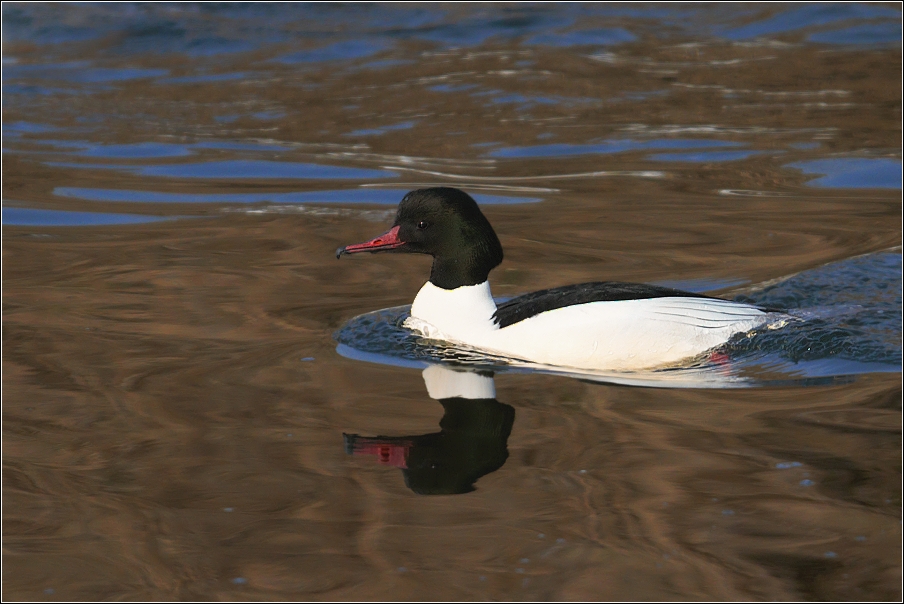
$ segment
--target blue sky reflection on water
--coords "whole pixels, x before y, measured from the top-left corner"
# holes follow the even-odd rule
[[[713,162],[736,161],[765,153],[764,151],[748,150],[739,150],[735,151],[720,151],[689,153],[668,153],[656,154],[649,156],[650,160],[655,161],[678,162]]]
[[[810,41],[826,43],[862,43],[861,35],[842,34],[834,36],[829,32],[859,28],[877,34],[872,43],[901,43],[900,27],[895,34],[892,23],[901,19],[899,8],[859,3],[821,3],[785,6],[779,13],[766,6],[729,7],[716,5],[684,5],[676,7],[595,4],[479,6],[469,12],[442,5],[409,6],[357,5],[352,12],[339,5],[319,4],[241,4],[123,5],[114,20],[102,7],[4,5],[3,35],[9,41],[27,40],[41,44],[81,43],[99,39],[124,30],[128,33],[116,42],[119,53],[176,52],[201,57],[259,50],[263,45],[282,45],[300,39],[320,42],[273,58],[287,63],[324,61],[369,57],[389,45],[408,40],[421,40],[445,46],[475,46],[493,39],[521,39],[525,45],[546,44],[558,46],[609,45],[635,41],[639,29],[663,37],[702,32],[716,39],[738,40],[806,33]],[[619,18],[620,27],[588,27],[587,22]],[[651,20],[660,22],[663,28],[643,27]],[[54,10],[56,19],[46,18]]]
[[[409,189],[360,188],[356,189],[301,192],[198,194],[171,193],[135,190],[118,190],[59,187],[54,190],[54,195],[101,202],[156,203],[258,203],[265,202],[285,204],[304,203],[318,203],[397,205]],[[475,192],[474,197],[481,205],[529,203],[542,201],[538,198],[481,194]]]
[[[260,160],[225,160],[212,162],[139,166],[131,165],[66,163],[62,162],[46,162],[47,166],[85,169],[120,170],[143,176],[167,177],[172,178],[231,179],[348,179],[354,180],[391,178],[398,175],[389,171],[294,162],[280,162]]]
[[[849,188],[879,188],[902,189],[902,161],[898,159],[840,158],[830,158],[792,163],[786,167],[797,168],[806,174],[819,174],[824,176],[807,181],[807,185],[814,187]]]
[[[115,213],[104,213],[69,211],[8,207],[3,206],[2,211],[2,222],[4,226],[42,226],[65,227],[137,224],[155,222],[172,219],[165,217]]]
[[[4,65],[3,70],[3,83],[10,82],[22,79],[63,81],[80,84],[101,84],[126,81],[138,79],[159,78],[169,74],[168,69],[140,68],[120,68],[98,67],[93,66],[87,61],[71,61],[61,63],[20,65],[16,64]]]
[[[701,5],[661,6],[591,4],[475,6],[463,11],[451,6],[357,5],[354,10],[327,4],[78,5],[4,4],[4,38],[46,46],[51,59],[41,63],[14,56],[4,57],[3,84],[10,104],[28,104],[32,95],[109,93],[125,83],[192,86],[231,87],[273,77],[273,71],[323,69],[338,73],[412,65],[413,60],[399,49],[412,43],[434,45],[433,61],[459,49],[508,43],[517,48],[584,54],[591,59],[618,60],[617,49],[655,37],[668,44],[691,35],[701,40],[752,43],[773,39],[813,45],[862,45],[878,47],[900,44],[901,11],[896,7],[866,4],[819,3],[779,7]],[[184,157],[201,153],[204,161],[162,165],[88,164],[57,161],[47,165],[118,171],[149,177],[216,179],[383,179],[398,175],[388,170],[296,161],[275,161],[267,152],[290,153],[289,144],[183,137],[184,142],[141,141],[104,144],[81,140],[41,140],[41,133],[66,130],[57,125],[20,121],[4,126],[4,137],[35,145],[51,145],[71,156],[129,160]],[[499,142],[483,156],[492,159],[560,158],[661,150],[644,158],[651,162],[694,163],[734,162],[769,153],[741,134],[711,133],[692,138],[656,136],[557,141],[563,138],[553,130],[536,134],[537,146]],[[507,78],[532,77],[536,61],[523,51],[513,53],[509,66],[521,69],[496,72],[504,75],[477,83],[452,77],[422,83],[427,90],[452,95],[463,92],[492,111],[513,107],[528,123],[533,113],[579,106],[588,111],[604,107],[606,102],[645,103],[654,95],[673,96],[677,90],[667,84],[656,90],[616,90],[611,97],[526,93],[503,85]],[[786,165],[823,176],[809,181],[810,186],[847,188],[871,186],[901,188],[892,164],[816,159]],[[350,124],[340,136],[373,145],[375,137],[409,131],[414,138],[429,120],[408,114]],[[255,122],[276,121],[292,113],[291,107],[241,109],[223,104],[209,116],[221,129],[266,127]],[[186,57],[184,70],[137,64],[131,57],[169,53]],[[236,54],[255,52],[252,70],[224,64]],[[69,52],[107,39],[109,56]],[[364,105],[352,98],[341,105],[352,115],[361,112]],[[784,147],[801,151],[818,144],[803,140]],[[234,151],[209,160],[207,150]],[[471,147],[488,144],[472,140]]]
[[[390,131],[411,129],[415,124],[414,120],[390,125],[377,128],[357,130],[347,134],[347,136],[374,136],[383,134]]]
[[[735,28],[721,31],[721,35],[733,40],[742,40],[779,34],[818,27],[825,31],[831,31],[833,26],[842,25],[851,20],[876,19],[900,20],[902,11],[886,6],[878,6],[861,3],[814,3],[816,4],[790,5],[788,9],[772,17],[757,21]],[[823,35],[823,39],[818,39],[819,33],[815,41],[833,42],[830,36]],[[901,41],[900,29],[897,39],[889,42]]]
[[[388,47],[387,43],[371,40],[350,40],[348,41],[338,42],[322,47],[298,51],[275,58],[274,61],[286,64],[309,63],[318,63],[326,61],[348,60],[368,57]]]
[[[635,140],[625,139],[623,140],[609,140],[597,143],[583,144],[548,144],[523,147],[511,147],[493,150],[487,156],[499,158],[559,157],[596,154],[611,154],[632,151],[637,151],[661,149],[691,149],[733,147],[740,146],[739,142],[699,139],[673,139]]]
[[[86,157],[103,158],[136,159],[178,157],[190,155],[190,151],[183,145],[145,142],[146,143],[103,145],[92,145],[87,148],[76,153],[76,155]]]

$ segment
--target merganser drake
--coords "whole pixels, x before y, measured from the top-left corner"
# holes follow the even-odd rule
[[[760,327],[776,318],[773,310],[660,286],[618,282],[592,282],[543,290],[516,297],[497,306],[491,294],[487,275],[503,261],[503,251],[497,236],[475,201],[466,193],[455,188],[441,187],[411,191],[401,200],[392,229],[374,239],[337,249],[337,256],[365,252],[427,253],[434,258],[429,281],[419,290],[404,326],[430,339],[440,340],[527,362],[589,370],[627,371],[680,365],[727,342],[732,336]]]

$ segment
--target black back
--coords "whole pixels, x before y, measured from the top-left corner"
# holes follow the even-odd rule
[[[672,297],[684,297],[718,299],[711,296],[687,292],[666,287],[643,284],[608,281],[577,284],[537,291],[514,298],[498,305],[493,320],[503,328],[544,312],[573,305],[602,301],[616,301]]]

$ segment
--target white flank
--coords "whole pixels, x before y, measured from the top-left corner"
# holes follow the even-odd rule
[[[536,363],[582,369],[607,370],[637,370],[678,364],[724,343],[735,334],[749,331],[777,318],[750,305],[717,299],[677,297],[585,303],[547,311],[501,329],[491,319],[496,309],[488,283],[445,290],[428,282],[420,291],[412,304],[411,315],[405,326],[429,338],[463,344],[489,352]]]

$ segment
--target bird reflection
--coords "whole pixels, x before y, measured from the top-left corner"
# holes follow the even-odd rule
[[[384,436],[367,437],[354,434],[344,434],[346,453],[353,455],[375,457],[378,463],[401,468],[407,486],[417,494],[455,494],[473,491],[475,482],[481,477],[502,467],[508,457],[507,440],[511,432],[515,415],[514,408],[495,400],[495,388],[492,376],[453,370],[435,364],[424,370],[423,376],[429,396],[442,404],[445,412],[440,422],[440,432],[421,435],[392,437]]]

